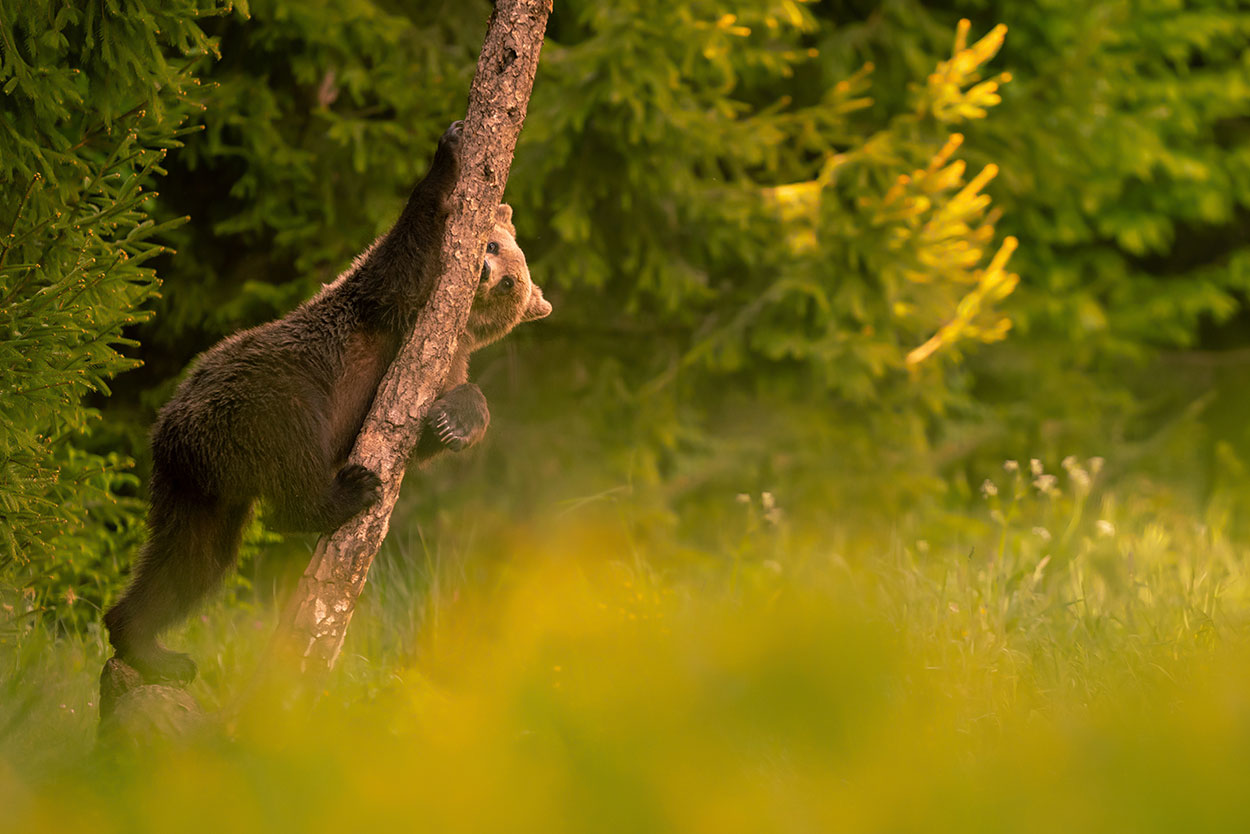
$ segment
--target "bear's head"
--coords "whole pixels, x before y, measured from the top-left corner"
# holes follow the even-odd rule
[[[532,282],[524,254],[516,243],[511,206],[501,204],[496,210],[494,227],[488,240],[485,259],[466,329],[473,340],[473,350],[500,339],[520,322],[540,319],[550,314],[553,306],[544,299],[540,288]]]

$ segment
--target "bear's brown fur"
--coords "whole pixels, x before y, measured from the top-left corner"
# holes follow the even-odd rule
[[[204,353],[155,420],[151,440],[153,458],[147,540],[126,593],[104,618],[116,655],[152,680],[192,680],[197,668],[187,655],[166,650],[157,641],[158,633],[185,617],[233,565],[244,525],[256,498],[265,499],[280,530],[329,532],[376,500],[381,483],[375,473],[346,461],[382,378],[430,293],[438,274],[449,196],[457,178],[460,122],[445,132],[426,177],[416,186],[395,226],[363,253],[343,275],[284,318],[232,335]],[[469,353],[502,336],[518,323],[545,316],[552,310],[530,278],[523,253],[516,245],[509,207],[500,205],[468,323],[441,396],[432,404],[417,455],[422,460],[444,449],[460,450],[481,439],[490,419],[485,400],[477,386],[467,382]]]

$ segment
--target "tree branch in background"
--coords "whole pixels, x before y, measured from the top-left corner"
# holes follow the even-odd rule
[[[381,500],[331,535],[322,538],[278,627],[278,641],[303,657],[302,667],[309,672],[334,666],[371,563],[386,534],[407,463],[417,445],[424,415],[441,389],[469,313],[496,207],[500,204],[518,135],[524,122],[552,0],[498,0],[489,25],[472,84],[464,126],[460,174],[442,245],[442,274],[417,324],[381,383],[350,459],[377,473],[383,482]]]

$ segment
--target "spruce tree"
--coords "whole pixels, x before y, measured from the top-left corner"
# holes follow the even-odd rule
[[[96,605],[119,572],[108,556],[129,545],[139,509],[130,459],[121,454],[86,452],[82,443],[98,413],[83,402],[89,393],[109,394],[109,379],[137,363],[125,355],[127,327],[147,317],[140,307],[157,292],[158,282],[149,262],[164,251],[163,234],[183,220],[153,221],[153,187],[167,153],[178,146],[202,108],[195,72],[216,49],[199,24],[202,18],[229,10],[214,0],[148,0],[78,4],[45,0],[0,0],[0,576],[4,586],[22,588],[19,601],[4,603],[20,615],[55,606],[68,622],[95,619],[95,608],[74,603],[83,596]]]

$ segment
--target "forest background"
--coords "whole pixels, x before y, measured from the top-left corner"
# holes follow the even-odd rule
[[[344,772],[381,757],[423,775],[419,795],[374,812],[447,814],[447,827],[477,830],[498,811],[579,830],[610,808],[628,830],[717,828],[857,818],[865,830],[919,826],[898,799],[989,829],[1031,807],[1040,829],[1136,813],[1146,826],[1172,819],[1226,821],[1239,801],[1218,787],[1243,773],[1250,712],[1237,661],[1245,650],[1250,270],[1250,3],[1132,0],[602,3],[557,2],[507,191],[531,269],[556,311],[474,358],[494,419],[484,447],[410,475],[322,721],[325,734],[272,746],[253,738],[177,761],[247,792],[236,823],[259,825],[274,794],[247,787],[248,761],[266,761],[285,790],[300,783],[295,752],[370,727],[337,761]],[[0,0],[0,651],[0,797],[23,809],[25,830],[65,823],[49,784],[72,784],[95,822],[146,796],[142,763],[122,789],[72,765],[90,745],[92,672],[106,655],[99,613],[117,595],[142,535],[147,426],[195,355],[228,333],[281,315],[332,278],[393,220],[448,122],[461,117],[489,2],[113,0],[85,4]],[[306,561],[312,541],[266,532],[262,515],[249,532],[238,582],[177,640],[199,647],[202,700],[228,702],[260,651],[278,600]],[[441,775],[449,761],[491,769],[497,802],[462,801]],[[366,788],[351,783],[315,813],[347,813]],[[536,762],[551,786],[542,802],[516,786]],[[197,801],[168,774],[167,812]],[[497,740],[534,732],[534,750]],[[430,758],[393,749],[396,733]],[[1048,774],[1036,791],[1022,785],[1040,766]]]

